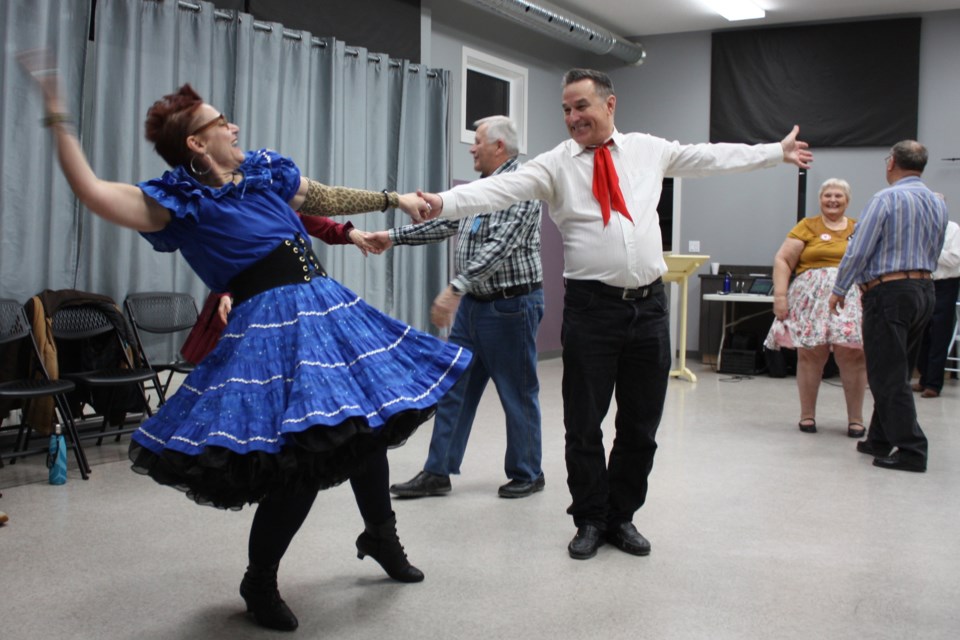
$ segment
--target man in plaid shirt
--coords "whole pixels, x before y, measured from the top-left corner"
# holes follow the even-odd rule
[[[450,475],[459,473],[476,410],[488,381],[493,378],[505,414],[507,438],[505,469],[509,482],[499,488],[498,493],[503,498],[522,498],[543,489],[544,481],[541,465],[541,415],[538,396],[536,333],[544,312],[540,252],[541,201],[523,201],[501,211],[477,214],[458,221],[436,220],[369,234],[371,242],[384,249],[396,244],[424,244],[444,241],[459,231],[455,257],[455,276],[433,302],[430,319],[439,327],[452,327],[449,340],[472,351],[474,356],[466,373],[439,402],[428,457],[423,470],[408,482],[392,485],[389,490],[397,496],[411,498],[445,494],[451,491]],[[475,143],[470,150],[482,178],[518,169],[517,128],[506,116],[493,116],[476,121]]]

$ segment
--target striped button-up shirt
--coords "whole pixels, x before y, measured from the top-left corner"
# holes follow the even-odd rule
[[[508,208],[493,212],[480,213],[457,221],[437,219],[420,224],[407,225],[389,230],[389,237],[393,243],[414,245],[439,242],[459,232],[455,255],[455,275],[451,282],[458,289],[476,295],[489,295],[513,286],[540,283],[542,279],[540,226],[541,220],[541,204],[539,200],[529,200],[515,203]],[[520,165],[515,157],[502,164],[491,176],[515,171]]]
[[[932,272],[936,269],[938,256],[943,243],[948,217],[945,203],[916,176],[904,178],[873,196],[860,216],[839,268],[833,293],[842,298],[851,285],[869,282],[887,273],[920,270]]]

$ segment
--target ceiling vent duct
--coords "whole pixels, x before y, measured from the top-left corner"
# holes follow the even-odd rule
[[[462,0],[469,4],[496,14],[560,40],[599,55],[612,55],[629,64],[641,65],[646,54],[642,45],[630,41],[571,13],[560,9],[542,1],[536,3],[523,0]]]

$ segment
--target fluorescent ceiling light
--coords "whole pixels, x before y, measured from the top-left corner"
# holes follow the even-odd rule
[[[765,17],[765,11],[750,0],[706,0],[712,9],[729,21],[756,19]]]

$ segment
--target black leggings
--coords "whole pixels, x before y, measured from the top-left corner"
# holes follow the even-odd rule
[[[271,567],[279,563],[293,538],[305,520],[315,500],[317,492],[298,494],[274,494],[261,501],[256,511],[251,528],[248,552],[250,565],[262,568]],[[351,478],[350,482],[359,510],[364,521],[373,524],[382,524],[391,518],[393,514],[388,490],[389,478],[389,467],[385,447],[372,454]]]

